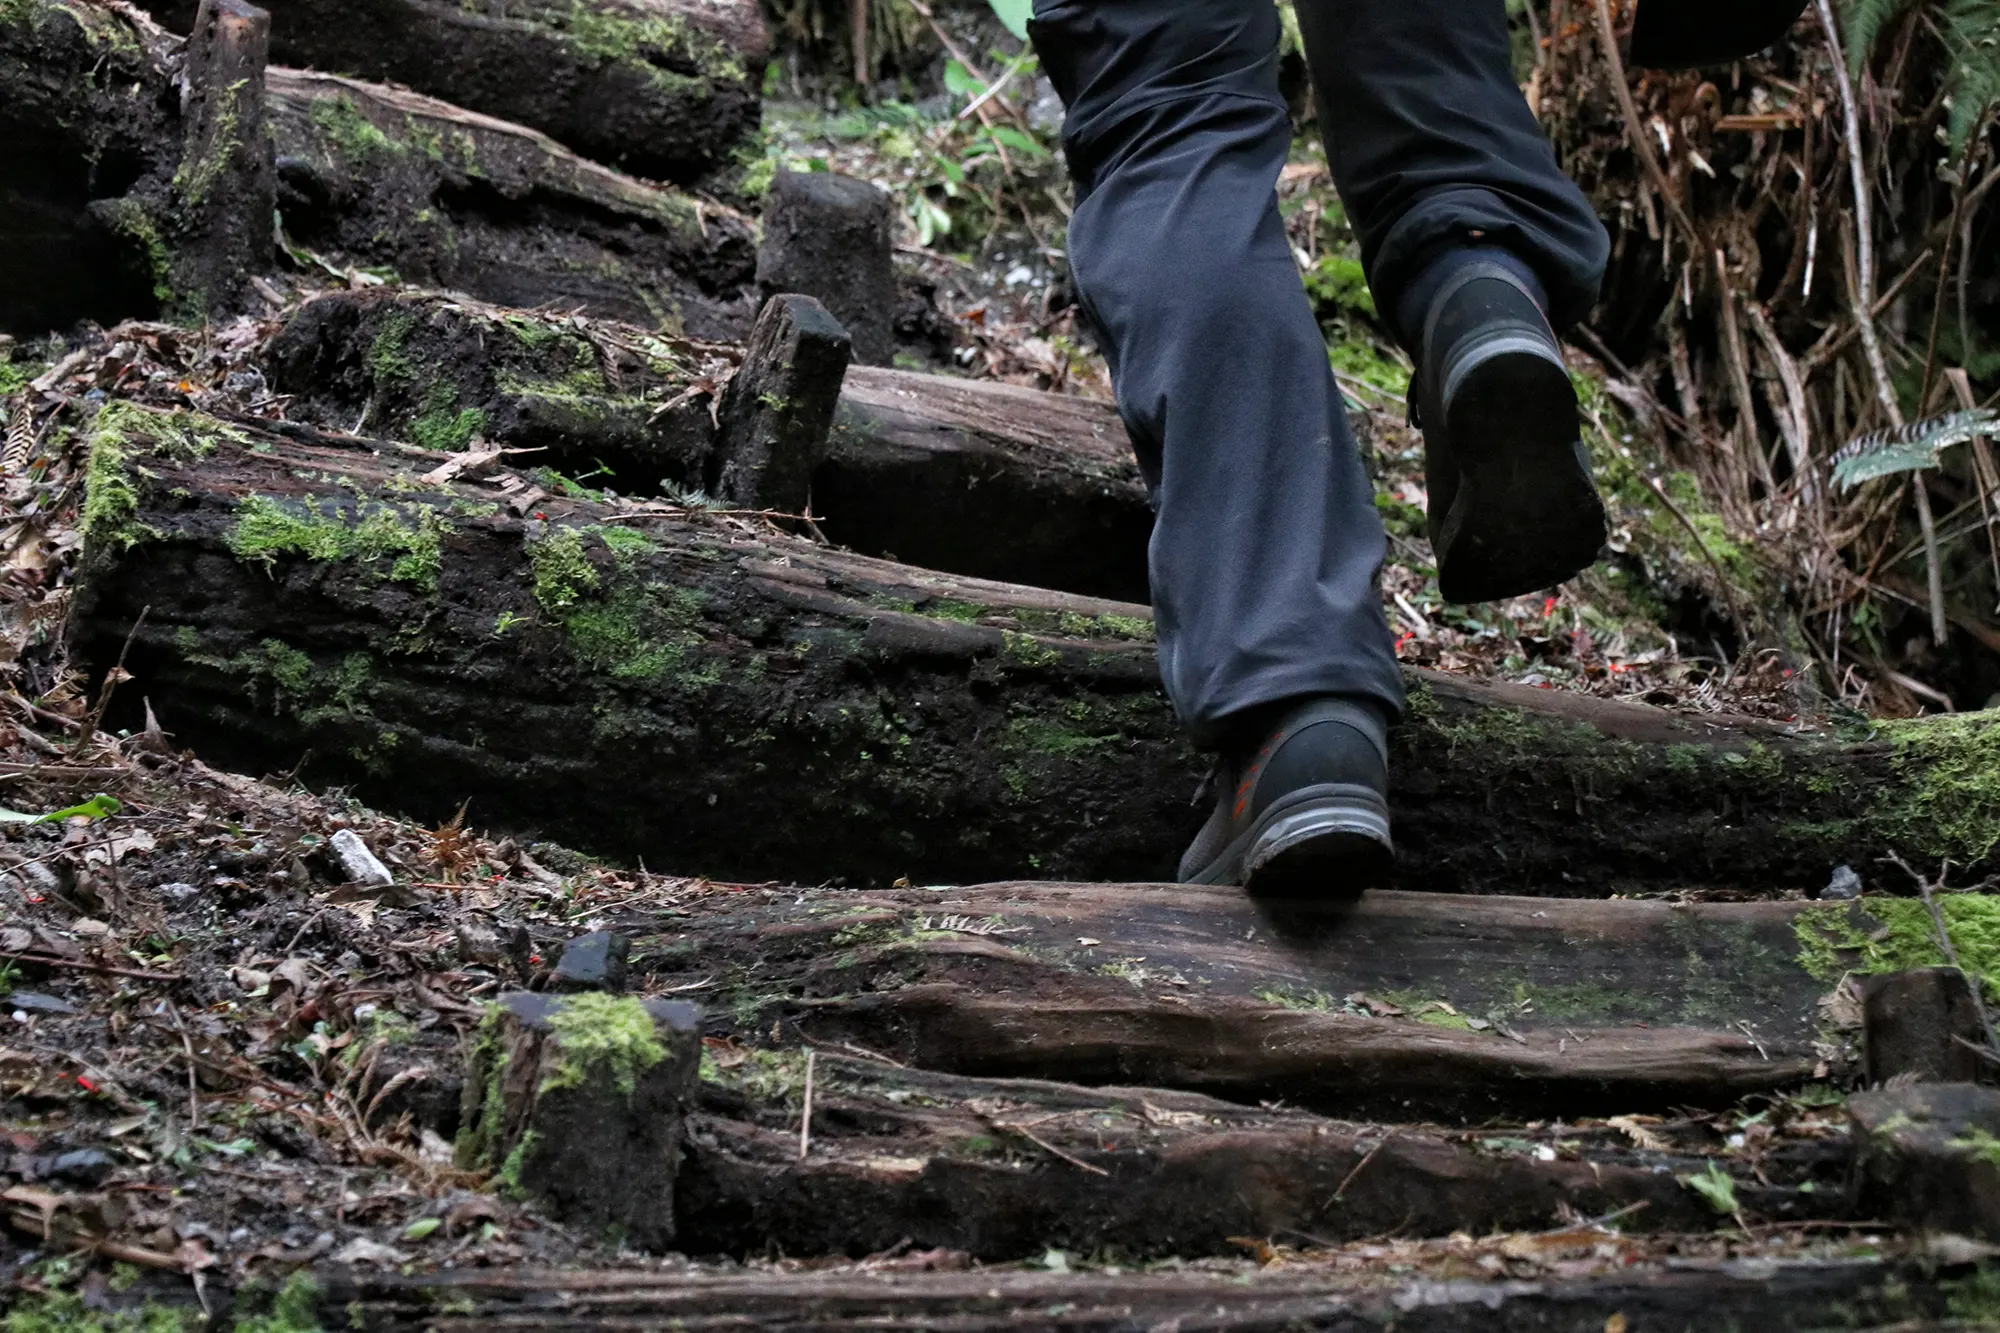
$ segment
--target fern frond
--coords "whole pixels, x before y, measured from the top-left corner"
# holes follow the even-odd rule
[[[1941,27],[1953,61],[1950,78],[1951,109],[1946,130],[1952,157],[1960,159],[1989,114],[2000,106],[2000,0],[1946,0]]]
[[[1842,0],[1841,9],[1842,26],[1845,30],[1846,52],[1851,75],[1858,79],[1872,54],[1875,40],[1915,0]]]
[[[15,397],[6,431],[4,453],[0,453],[0,475],[12,475],[25,467],[32,457],[38,434],[31,405],[32,395],[25,390]]]
[[[2000,434],[2000,413],[1983,408],[1946,414],[1866,434],[1848,442],[1832,458],[1832,479],[1839,487],[1850,488],[1877,477],[1936,466],[1944,448],[1981,436]]]

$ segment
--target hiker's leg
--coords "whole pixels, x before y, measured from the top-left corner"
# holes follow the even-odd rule
[[[1404,344],[1414,348],[1429,295],[1450,274],[1450,252],[1483,245],[1500,248],[1492,257],[1530,270],[1551,321],[1559,331],[1582,318],[1594,302],[1608,256],[1608,236],[1582,193],[1565,174],[1513,78],[1504,0],[1297,0],[1297,13],[1317,93],[1320,125],[1337,187],[1361,242],[1363,262],[1379,309],[1391,317]]]
[[[1375,582],[1385,539],[1278,210],[1274,187],[1292,138],[1276,79],[1279,20],[1269,0],[1042,0],[1033,29],[1037,49],[1068,110],[1063,142],[1078,193],[1068,247],[1076,289],[1110,362],[1120,408],[1153,490],[1158,519],[1149,557],[1161,668],[1168,693],[1199,743],[1222,746],[1247,709],[1299,696],[1348,695],[1385,720],[1401,710],[1400,678]]]

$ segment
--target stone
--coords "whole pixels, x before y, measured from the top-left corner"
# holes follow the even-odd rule
[[[1866,1215],[1931,1230],[2000,1241],[2000,1090],[1964,1083],[1915,1084],[1853,1094],[1848,1103],[1855,1139],[1858,1200]]]
[[[560,1221],[615,1235],[644,1250],[665,1251],[675,1239],[675,1188],[688,1106],[700,1073],[700,1012],[686,1003],[589,993],[566,995],[514,992],[493,1004],[469,1055],[455,1160],[460,1169],[490,1173],[506,1194],[534,1198]]]
[[[891,199],[873,184],[831,173],[779,171],[769,191],[763,216],[763,238],[757,261],[757,284],[766,298],[785,292],[815,297],[852,337],[855,362],[866,365],[889,365],[895,352],[893,325],[899,300],[893,262]]]
[[[367,846],[358,834],[350,829],[342,829],[334,834],[330,841],[331,849],[349,883],[366,887],[388,888],[394,885],[394,876]]]
[[[616,932],[596,931],[577,937],[566,944],[549,982],[549,989],[556,991],[595,991],[623,992],[626,981],[630,939]]]
[[[1958,968],[1936,967],[1867,976],[1861,980],[1866,1078],[1870,1084],[1883,1084],[1895,1079],[1931,1082],[1978,1082],[1985,1065],[1976,1049],[1986,1041],[1970,985]]]

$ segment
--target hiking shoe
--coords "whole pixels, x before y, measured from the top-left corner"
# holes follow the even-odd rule
[[[1340,698],[1320,698],[1292,708],[1254,752],[1222,756],[1213,777],[1219,787],[1216,809],[1182,860],[1178,876],[1183,883],[1244,885],[1253,895],[1275,898],[1353,898],[1385,882],[1393,859],[1386,790],[1387,763],[1381,723],[1363,704]]]
[[[1428,522],[1443,598],[1454,603],[1482,602],[1538,591],[1570,578],[1594,562],[1607,537],[1605,512],[1592,481],[1573,387],[1549,322],[1521,278],[1496,262],[1470,262],[1447,279],[1431,299],[1422,330],[1420,365],[1411,390],[1412,418],[1424,431],[1429,499]]]

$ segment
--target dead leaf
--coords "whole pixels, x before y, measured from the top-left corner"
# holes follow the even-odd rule
[[[331,1262],[338,1264],[373,1264],[389,1266],[399,1265],[410,1261],[409,1254],[364,1236],[355,1238],[331,1256]]]
[[[1611,1118],[1605,1123],[1621,1132],[1638,1148],[1650,1151],[1667,1151],[1670,1147],[1668,1142],[1645,1127],[1646,1123],[1661,1124],[1657,1117],[1625,1115]]]

